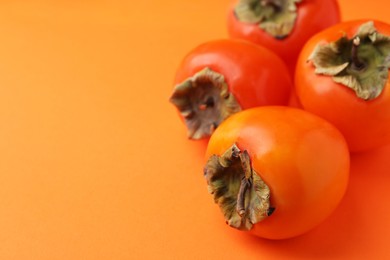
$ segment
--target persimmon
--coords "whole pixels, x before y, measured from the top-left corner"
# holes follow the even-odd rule
[[[292,80],[286,67],[282,60],[270,50],[252,43],[240,40],[222,39],[207,42],[200,45],[189,52],[178,67],[174,83],[175,87],[170,100],[176,107],[188,130],[188,138],[193,139],[208,138],[221,123],[225,119],[236,112],[257,106],[276,105],[287,105],[292,88]]]
[[[366,151],[390,143],[390,82],[389,78],[390,58],[390,25],[383,22],[372,20],[355,20],[344,22],[329,28],[319,33],[309,40],[302,50],[297,65],[295,77],[296,94],[303,108],[329,121],[339,129],[345,137],[352,152]]]
[[[224,121],[216,130],[210,139],[206,154],[207,162],[204,169],[204,174],[210,191],[221,210],[228,225],[237,229],[247,231],[257,236],[273,239],[280,239],[292,237],[305,233],[321,223],[336,209],[346,190],[348,182],[350,157],[346,141],[340,132],[332,125],[323,119],[305,111],[298,109],[286,107],[271,107],[255,108],[236,113]]]

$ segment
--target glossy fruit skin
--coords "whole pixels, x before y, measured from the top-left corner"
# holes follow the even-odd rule
[[[340,22],[340,10],[337,0],[312,0],[308,1],[303,1],[296,6],[298,6],[297,17],[294,29],[289,36],[281,40],[276,39],[264,31],[256,24],[245,23],[238,20],[234,13],[234,6],[231,7],[228,15],[227,24],[228,32],[231,38],[244,39],[266,47],[280,56],[285,62],[292,73],[294,72],[295,64],[298,56],[305,43],[310,37],[328,27]]]
[[[196,73],[207,67],[223,75],[231,93],[235,96],[242,109],[247,109],[252,107],[268,105],[286,105],[293,87],[291,77],[284,63],[277,55],[263,47],[242,40],[222,39],[204,43],[195,48],[187,54],[179,66],[175,79],[175,84],[179,84]]]
[[[272,106],[256,108],[237,113],[224,121],[211,137],[206,154],[206,159],[215,154],[220,155],[235,143],[242,150],[247,150],[251,158],[253,170],[259,174],[271,190],[271,206],[276,208],[271,216],[256,224],[250,233],[260,237],[272,239],[281,239],[293,237],[304,233],[315,227],[328,217],[335,209],[341,200],[347,188],[349,173],[349,153],[346,142],[340,132],[330,124],[324,120],[303,110],[293,108]]]
[[[351,152],[360,152],[376,148],[390,142],[390,83],[389,79],[381,95],[377,98],[369,101],[365,101],[357,97],[354,91],[340,84],[334,82],[331,77],[315,74],[315,69],[311,62],[307,62],[308,57],[319,43],[332,42],[336,41],[346,33],[349,38],[353,37],[360,25],[369,20],[355,20],[341,23],[319,33],[309,40],[303,49],[297,64],[295,79],[296,93],[301,104],[304,109],[320,116],[327,120],[337,127],[345,137],[348,143]],[[379,33],[390,35],[390,25],[374,20],[374,24]]]

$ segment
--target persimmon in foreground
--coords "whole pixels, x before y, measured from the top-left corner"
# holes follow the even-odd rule
[[[305,233],[322,222],[336,209],[346,190],[349,173],[349,153],[347,145],[342,135],[336,128],[326,121],[305,111],[287,107],[259,107],[236,113],[223,122],[210,138],[206,154],[207,160],[204,171],[209,191],[220,208],[228,225],[237,229],[249,232],[260,237],[272,239],[281,239],[293,237]]]

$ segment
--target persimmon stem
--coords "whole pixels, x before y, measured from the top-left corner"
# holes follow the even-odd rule
[[[208,108],[213,108],[215,104],[214,98],[210,96],[207,99],[199,105],[199,109],[202,110],[206,110]]]
[[[245,213],[246,212],[245,201],[246,192],[251,185],[251,181],[244,176],[241,181],[241,183],[237,198],[237,205],[236,209],[238,214],[242,217]]]
[[[365,68],[365,66],[364,62],[361,61],[358,56],[358,48],[360,44],[360,39],[358,36],[354,38],[352,43],[351,56],[352,68],[356,70],[361,70]]]
[[[241,218],[245,214],[246,210],[245,203],[246,192],[251,185],[252,179],[252,171],[251,162],[249,154],[247,150],[246,150],[239,154],[239,155],[241,163],[241,166],[243,170],[244,176],[242,177],[239,192],[237,198],[237,202],[236,206],[237,212]]]

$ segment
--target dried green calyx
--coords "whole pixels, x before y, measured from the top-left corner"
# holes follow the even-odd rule
[[[247,151],[241,151],[235,144],[221,156],[214,155],[210,157],[205,167],[204,172],[208,185],[209,192],[214,196],[214,200],[219,206],[225,218],[227,224],[240,230],[251,230],[253,225],[261,221],[273,213],[274,208],[270,207],[270,189],[256,172],[252,168],[250,158]]]
[[[240,0],[234,10],[237,19],[243,22],[258,24],[260,28],[264,30],[269,34],[278,39],[282,39],[286,37],[290,34],[294,27],[297,16],[297,8],[296,4],[303,0]]]
[[[315,67],[315,73],[330,76],[332,76],[334,81],[354,90],[357,96],[364,100],[371,100],[377,98],[382,92],[388,80],[388,72],[390,65],[390,37],[378,33],[372,21],[371,21],[361,25],[357,33],[350,39],[346,36],[341,37],[340,39],[334,42],[318,45],[308,59]]]
[[[231,115],[241,110],[240,106],[233,95],[229,92],[228,87],[222,75],[208,68],[206,68],[174,87],[175,89],[169,101],[174,104],[183,117],[188,130],[188,136],[192,139],[200,139],[210,136],[213,132],[220,124],[224,120]]]

